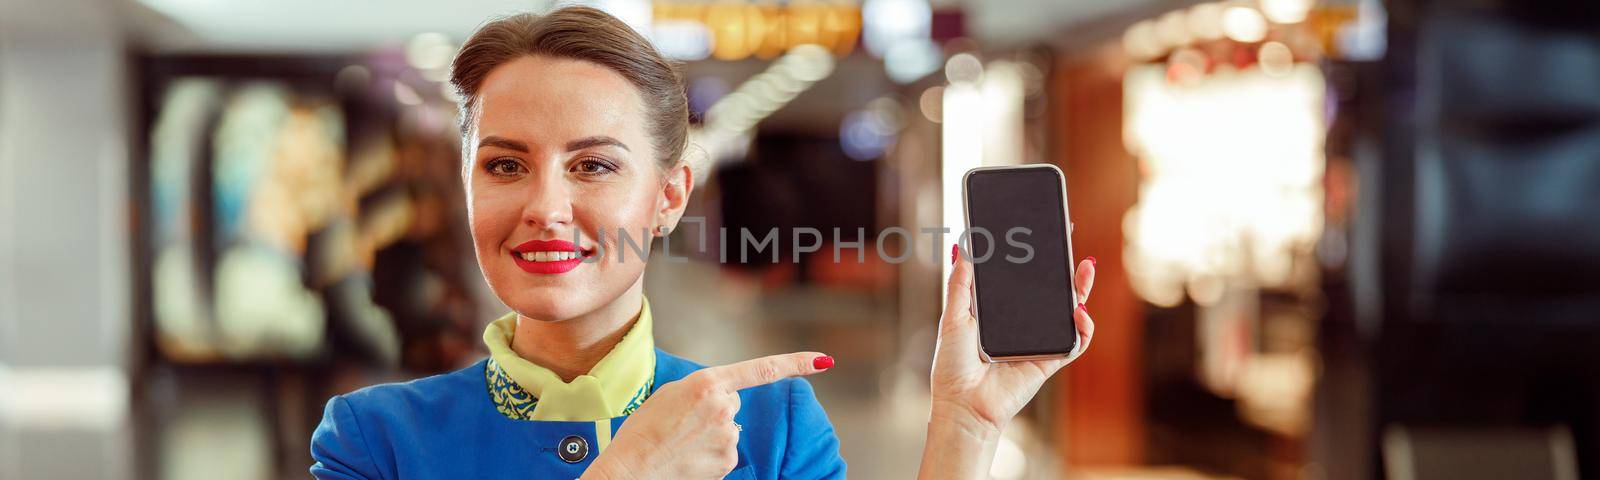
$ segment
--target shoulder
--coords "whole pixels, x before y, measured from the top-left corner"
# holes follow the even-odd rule
[[[432,424],[461,420],[453,417],[471,410],[459,407],[475,399],[487,402],[485,381],[483,375],[485,361],[481,360],[460,370],[409,381],[374,385],[331,398],[327,403],[321,425],[315,435],[336,432],[358,434],[370,438],[380,438],[405,430],[429,428]]]
[[[390,408],[426,408],[432,406],[443,407],[456,400],[461,396],[473,393],[480,393],[485,389],[484,370],[487,358],[457,371],[426,377],[405,382],[387,383],[370,386],[336,397],[349,403],[355,408],[367,407]]]
[[[465,412],[473,410],[458,408],[474,392],[481,393],[485,387],[483,376],[484,360],[460,370],[406,382],[375,385],[333,397],[326,404],[323,417],[312,436],[310,448],[315,463],[310,471],[316,478],[385,478],[397,468],[396,450],[413,451],[412,444],[431,437],[421,433],[441,431],[444,425],[471,423]]]

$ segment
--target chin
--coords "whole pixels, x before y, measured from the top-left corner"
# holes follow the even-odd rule
[[[557,288],[542,288],[535,291],[523,291],[512,294],[510,298],[502,298],[514,311],[526,318],[540,321],[557,322],[577,317],[596,309],[597,305],[587,305],[593,301],[583,295],[574,295]]]
[[[486,278],[492,290],[501,301],[512,310],[526,318],[542,321],[557,322],[582,316],[599,310],[621,295],[642,276],[642,267],[638,272],[622,271],[604,262],[584,264],[569,272],[558,275],[536,275],[528,273],[510,262],[486,267]]]
[[[498,298],[509,308],[524,317],[542,321],[559,321],[576,317],[598,308],[595,302],[594,295],[585,288],[567,282],[535,281],[522,272],[512,267],[511,271],[498,275],[492,274],[488,276],[490,287]]]

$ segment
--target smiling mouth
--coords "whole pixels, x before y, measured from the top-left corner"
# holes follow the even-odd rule
[[[524,260],[530,262],[558,262],[584,258],[586,255],[576,251],[530,251],[518,253],[513,251],[513,255],[517,255]]]
[[[585,250],[572,242],[564,240],[530,240],[512,248],[510,254],[513,260],[520,269],[532,274],[557,274],[569,272],[581,265],[585,259],[593,255],[593,250]]]

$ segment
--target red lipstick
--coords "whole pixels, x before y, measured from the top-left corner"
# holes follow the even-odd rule
[[[529,273],[538,274],[558,274],[570,271],[578,267],[586,256],[585,252],[572,242],[556,239],[558,240],[531,240],[518,245],[511,249],[511,256],[518,267]]]

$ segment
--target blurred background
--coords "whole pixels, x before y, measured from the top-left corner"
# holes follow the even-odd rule
[[[996,479],[1137,479],[1600,478],[1600,73],[1600,8],[1590,1],[1432,0],[960,0],[768,1],[609,0],[590,2],[623,18],[684,65],[694,125],[690,155],[702,176],[688,214],[707,219],[674,232],[671,250],[690,262],[655,261],[646,274],[660,347],[711,365],[804,348],[830,352],[841,366],[813,379],[855,478],[911,478],[927,419],[927,378],[950,238],[932,239],[922,229],[961,228],[959,176],[972,166],[1051,162],[1066,171],[1077,254],[1098,257],[1095,347],[1052,380],[1004,434],[990,475]],[[454,49],[487,17],[553,7],[543,0],[275,0],[0,0],[0,478],[306,478],[309,436],[331,394],[458,369],[482,357],[481,325],[507,311],[484,286],[465,229],[453,93],[443,85]],[[699,251],[719,228],[779,229],[784,239],[798,226],[843,231],[835,246],[725,261]]]

